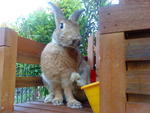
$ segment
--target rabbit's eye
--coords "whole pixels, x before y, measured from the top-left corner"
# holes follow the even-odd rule
[[[63,23],[60,23],[60,29],[63,29],[64,25]]]

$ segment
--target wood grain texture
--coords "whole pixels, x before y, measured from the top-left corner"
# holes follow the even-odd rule
[[[132,62],[127,62],[127,71],[134,71],[132,72],[139,71],[150,71],[150,61],[136,61]]]
[[[101,18],[100,19],[100,29],[101,33],[108,33],[129,31],[143,29],[149,29],[150,27],[150,14],[149,12],[150,8],[150,4],[146,4],[146,3],[144,4],[126,5],[116,5],[109,7],[111,6],[101,8],[100,11]]]
[[[13,110],[14,94],[15,86],[16,70],[16,65],[17,49],[17,33],[10,29],[5,28],[5,31],[4,29],[0,29],[1,30],[5,32],[5,36],[4,36],[6,40],[6,44],[9,44],[6,46],[1,46],[0,49],[0,81],[1,79],[0,83],[1,87],[0,91],[1,95],[0,94],[1,101],[1,105],[2,109],[1,111],[2,113],[5,112],[9,113],[10,112]]]
[[[127,98],[128,102],[132,102],[143,103],[149,103],[150,105],[150,95],[136,94],[127,94]]]
[[[0,28],[0,46],[11,46],[12,44],[12,40],[14,40],[12,39],[16,37],[13,37],[15,35],[10,36],[12,35],[9,33],[7,33],[11,30],[8,28]],[[12,37],[13,38],[11,38],[8,37]]]
[[[143,102],[150,103],[150,87],[149,83],[150,67],[150,61],[135,61],[133,62],[127,62],[127,85],[128,101],[137,102]]]
[[[150,113],[150,104],[144,103],[135,103],[129,102],[128,104],[127,102],[126,109],[126,113]]]
[[[87,50],[88,58],[88,64],[90,65],[90,69],[93,69],[94,67],[94,40],[92,36],[91,35],[88,39],[88,46]]]
[[[124,33],[115,33],[113,34],[109,34],[101,35],[100,38],[100,69],[101,87],[101,113],[125,113],[126,93],[126,85],[125,72],[125,44]]]
[[[149,74],[150,76],[150,71],[128,71],[127,74],[127,86],[128,84],[127,89],[127,93],[134,94],[141,94],[150,95],[150,78]]]
[[[83,104],[83,108],[81,109],[73,109],[69,108],[64,105],[65,106],[55,106],[49,103],[48,104],[41,102],[31,102],[27,103],[24,103],[15,105],[15,109],[14,113],[20,112],[21,113],[92,113],[92,111],[89,105],[87,105]]]
[[[99,76],[100,72],[100,61],[99,63],[100,59],[100,33],[99,30],[96,34],[96,73],[98,76],[100,81],[100,74]]]
[[[42,78],[40,77],[16,77],[16,88],[29,87],[39,86],[43,86]]]
[[[131,5],[132,5],[144,3],[150,3],[150,1],[148,0],[120,0],[120,3],[118,4]]]
[[[126,51],[127,53],[126,60],[129,61],[139,61],[150,60],[150,38],[140,38],[138,39],[133,39],[127,40],[127,47]]]
[[[40,63],[40,59],[41,53],[45,46],[44,44],[36,42],[32,40],[23,38],[22,37],[18,37],[18,43],[17,52],[18,50],[17,57],[17,62],[31,64],[38,64]]]

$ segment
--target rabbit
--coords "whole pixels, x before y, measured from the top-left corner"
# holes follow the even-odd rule
[[[84,97],[79,100],[85,98],[84,92],[80,90],[80,87],[89,83],[90,70],[89,66],[83,58],[79,50],[79,46],[81,39],[81,37],[79,31],[79,26],[76,22],[79,17],[84,10],[78,10],[73,13],[69,18],[70,19],[66,19],[61,11],[57,6],[50,2],[48,3],[51,7],[54,14],[55,20],[56,28],[53,33],[51,42],[47,44],[41,54],[41,63],[42,76],[44,84],[48,87],[49,95],[45,98],[44,102],[50,102],[54,105],[63,105],[64,100],[63,95],[65,96],[65,99],[67,103],[67,106],[71,108],[82,108],[82,106],[81,102],[76,99],[75,100],[75,96],[77,98],[82,96]]]

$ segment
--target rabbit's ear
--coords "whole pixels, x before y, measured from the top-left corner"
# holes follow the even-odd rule
[[[76,10],[69,18],[69,20],[76,22],[80,16],[81,14],[84,10],[84,9],[80,10]]]
[[[55,17],[56,28],[58,25],[59,27],[60,21],[64,20],[64,16],[61,10],[61,9],[56,6],[51,2],[48,2],[49,6],[50,5]]]

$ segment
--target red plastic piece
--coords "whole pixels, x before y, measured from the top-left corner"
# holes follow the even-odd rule
[[[91,82],[96,82],[96,74],[95,70],[91,70],[90,77]]]

